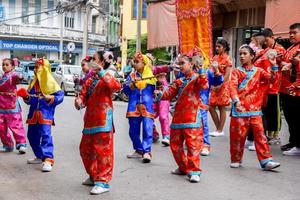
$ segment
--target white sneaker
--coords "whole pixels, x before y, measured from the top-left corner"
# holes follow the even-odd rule
[[[38,158],[32,158],[34,159],[29,159],[27,160],[27,164],[41,164],[42,162],[42,160]]]
[[[50,172],[52,169],[52,164],[50,162],[46,161],[42,163],[42,172]]]
[[[246,140],[244,147],[245,148],[247,148],[248,150],[249,147],[254,145],[254,142],[249,140]]]
[[[251,151],[256,151],[256,148],[254,144],[253,145],[248,147],[248,150]]]
[[[220,132],[216,131],[215,132],[211,132],[210,135],[210,136],[215,137],[220,137],[225,135],[224,131]]]
[[[21,146],[19,149],[19,153],[21,154],[25,154],[27,149],[25,146]]]
[[[232,168],[239,168],[241,165],[242,164],[237,162],[235,163],[231,163],[230,166]]]
[[[165,136],[165,138],[164,136],[161,143],[165,146],[169,146],[170,144],[170,142],[169,137]]]
[[[287,151],[285,151],[284,150],[283,155],[294,156],[300,156],[300,148],[294,147],[293,148]]]
[[[209,136],[214,136],[216,131],[211,131],[213,132],[209,132]]]
[[[91,181],[93,180],[89,177],[81,183],[83,184],[81,185],[94,186],[94,184],[95,186],[94,181]]]
[[[267,170],[266,171],[274,169],[280,166],[280,163],[272,161],[271,161],[267,163],[263,169],[263,170]]]
[[[143,163],[150,163],[151,161],[151,159],[152,157],[150,153],[145,153],[143,156]]]
[[[205,147],[202,149],[200,154],[203,156],[209,156],[210,152],[208,148],[206,147]]]
[[[98,195],[106,192],[109,192],[110,188],[109,190],[109,187],[107,188],[100,186],[95,185],[90,192],[90,194],[94,195]]]
[[[171,174],[178,175],[186,175],[186,173],[182,172],[179,168],[175,168],[177,169],[171,171]]]
[[[143,157],[142,154],[136,151],[131,154],[127,155],[127,158],[130,159],[138,159]]]
[[[200,176],[198,175],[191,175],[189,179],[190,182],[193,183],[198,183],[200,180]]]

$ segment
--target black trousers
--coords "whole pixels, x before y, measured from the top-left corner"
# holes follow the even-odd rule
[[[298,96],[293,96],[286,94],[281,94],[281,100],[283,112],[288,125],[290,135],[289,142],[290,143],[295,146],[299,148],[300,148],[300,122],[299,118],[300,112],[300,97]]]
[[[265,120],[264,125],[266,131],[280,131],[281,122],[280,117],[280,109],[279,94],[269,94],[268,96],[267,105],[262,110],[265,117]]]

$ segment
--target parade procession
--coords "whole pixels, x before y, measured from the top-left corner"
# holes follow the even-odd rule
[[[233,199],[256,200],[265,198],[275,200],[300,200],[300,192],[296,186],[300,181],[300,125],[298,115],[300,111],[300,0],[72,0],[1,0],[0,7],[0,199],[93,199],[95,195],[103,199],[158,200],[204,199],[218,200]]]

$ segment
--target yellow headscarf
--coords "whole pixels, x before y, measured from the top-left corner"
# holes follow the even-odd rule
[[[37,81],[38,81],[41,91],[43,94],[44,95],[49,95],[61,90],[60,86],[58,85],[53,76],[51,71],[51,67],[49,61],[45,59],[40,59],[35,63],[39,65],[41,65],[40,66],[33,80],[29,86],[28,89],[31,90]]]
[[[152,70],[151,66],[151,62],[149,58],[145,55],[142,55],[143,59],[144,64],[145,62],[144,70],[142,74],[142,78],[154,77],[152,76],[154,76]],[[144,81],[148,84],[150,84],[155,85],[157,81],[157,79],[155,78],[151,78],[153,79],[148,79]]]
[[[135,54],[134,59],[141,61],[144,63],[144,69],[141,75],[142,75],[142,79],[149,78],[154,76],[152,70],[151,63],[150,59],[147,56],[142,54],[142,53],[139,52]],[[154,78],[143,80],[137,81],[135,84],[137,88],[141,90],[145,88],[148,85],[146,84],[156,85],[157,79],[154,77]]]

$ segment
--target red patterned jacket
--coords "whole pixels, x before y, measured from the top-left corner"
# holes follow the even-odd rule
[[[81,91],[78,97],[82,99],[83,103],[86,107],[86,111],[84,117],[84,125],[83,134],[93,134],[101,132],[110,132],[113,128],[113,110],[112,97],[112,93],[121,89],[121,85],[118,80],[113,77],[109,72],[103,70],[99,72],[99,77],[95,76],[91,77],[85,82]]]
[[[282,93],[289,94],[289,90],[287,89],[293,84],[290,82],[291,70],[285,70],[287,71],[282,71],[282,75],[280,91]],[[297,44],[292,46],[288,49],[287,50],[284,56],[284,62],[290,63],[290,59],[291,59],[298,49],[300,49],[300,43]]]
[[[201,128],[201,116],[200,109],[206,109],[207,106],[203,104],[200,98],[200,90],[208,89],[208,82],[205,70],[202,70],[198,73],[192,72],[179,79],[175,80],[168,90],[161,92],[157,95],[156,100],[171,100],[178,95],[178,99],[176,104],[174,113],[172,123],[170,127],[173,129],[194,128]]]

